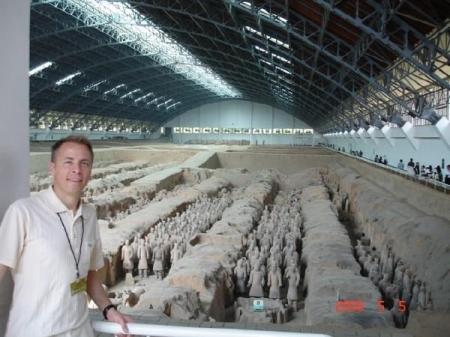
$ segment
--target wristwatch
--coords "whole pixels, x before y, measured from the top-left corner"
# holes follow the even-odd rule
[[[109,304],[106,306],[105,307],[102,312],[103,314],[104,319],[107,320],[108,320],[107,318],[107,314],[109,310],[113,308],[117,310],[117,306],[113,304]]]

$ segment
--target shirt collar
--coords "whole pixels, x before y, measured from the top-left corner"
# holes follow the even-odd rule
[[[65,212],[72,213],[60,199],[56,194],[54,191],[53,186],[50,185],[48,189],[45,191],[45,195],[48,202],[47,206],[54,212],[57,213],[61,213]],[[80,205],[74,215],[74,218],[76,218],[81,215],[82,215],[82,202],[80,199]]]

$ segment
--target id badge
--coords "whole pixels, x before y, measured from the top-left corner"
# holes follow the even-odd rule
[[[87,289],[87,281],[86,277],[84,277],[76,280],[70,284],[71,294],[73,296],[80,293],[85,292]]]

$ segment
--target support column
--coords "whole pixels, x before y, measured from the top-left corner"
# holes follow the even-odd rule
[[[4,213],[9,204],[15,200],[29,195],[29,137],[28,133],[29,105],[29,81],[28,77],[29,65],[30,0],[1,0],[0,5],[0,44],[1,48],[0,59],[0,100],[1,104],[0,141],[0,186],[2,187],[0,197],[0,219],[3,218]],[[0,283],[0,336],[4,335],[12,292],[12,282],[9,276]]]

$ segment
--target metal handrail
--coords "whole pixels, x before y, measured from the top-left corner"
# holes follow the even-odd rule
[[[332,337],[328,335],[312,333],[286,332],[261,330],[234,329],[201,327],[189,327],[151,324],[131,323],[128,324],[129,334],[137,336],[166,337],[251,337]],[[95,331],[100,333],[117,334],[123,333],[121,327],[116,323],[100,321],[93,321],[92,325]]]

